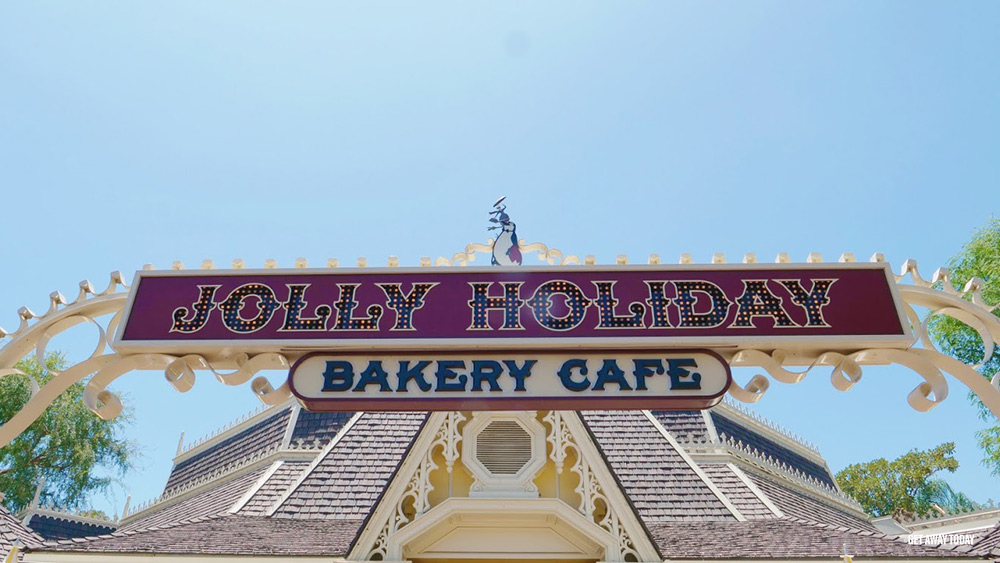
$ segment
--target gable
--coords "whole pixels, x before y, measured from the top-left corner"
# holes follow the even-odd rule
[[[548,550],[558,544],[557,537],[568,538],[589,529],[592,536],[609,539],[600,549],[607,561],[658,559],[659,555],[578,414],[559,411],[524,411],[515,413],[464,412],[432,413],[351,549],[350,559],[400,560],[428,556],[421,550],[437,544],[424,534],[440,533],[442,538],[451,533],[447,523],[471,521],[484,501],[494,516],[494,526],[513,528],[519,526],[518,514],[535,514],[549,510],[547,522],[560,524],[562,533],[554,529],[538,530],[539,545],[549,546],[536,553],[519,553],[517,557],[552,557]],[[488,432],[499,421],[515,422],[525,436],[530,454],[513,465],[497,464],[495,472],[481,462],[480,451],[493,439]],[[480,542],[464,541],[469,549],[485,549],[492,541],[489,530],[465,526],[463,534],[483,534]],[[504,440],[517,440],[517,432],[508,424]],[[489,551],[476,551],[463,556],[477,558],[489,557]],[[581,553],[563,555],[574,558],[588,549],[580,545]],[[490,449],[491,460],[501,449]],[[523,448],[510,448],[523,457]]]

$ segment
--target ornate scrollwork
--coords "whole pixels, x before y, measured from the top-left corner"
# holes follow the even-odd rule
[[[617,539],[620,552],[619,560],[623,561],[640,559],[635,546],[602,488],[597,477],[580,448],[560,411],[550,411],[542,420],[549,425],[547,440],[552,446],[549,456],[556,466],[557,475],[561,473],[570,448],[575,451],[576,459],[570,471],[578,476],[579,480],[574,492],[581,500],[576,508],[579,513],[593,521]]]
[[[103,291],[97,292],[92,283],[85,280],[80,283],[77,298],[70,303],[60,292],[51,292],[49,309],[40,316],[24,306],[18,312],[20,323],[18,329],[10,333],[0,328],[0,340],[7,340],[0,350],[0,377],[18,375],[28,377],[31,390],[29,402],[15,416],[0,427],[0,446],[7,444],[23,431],[61,394],[74,384],[94,373],[109,369],[120,357],[115,353],[105,353],[109,347],[109,335],[116,330],[129,288],[125,283],[122,274],[116,271],[111,273],[109,285]],[[83,323],[96,327],[98,335],[94,349],[86,359],[59,373],[53,373],[53,377],[43,386],[15,366],[22,360],[32,356],[44,366],[47,348],[53,337]],[[96,388],[85,394],[85,401],[100,415],[114,417],[122,409],[118,399],[111,394]]]
[[[0,426],[0,447],[9,443],[29,426],[61,394],[74,385],[88,378],[83,397],[85,404],[103,419],[113,419],[121,413],[123,406],[119,398],[106,388],[121,375],[137,370],[163,370],[166,380],[182,393],[191,390],[195,380],[194,370],[210,370],[222,384],[242,385],[263,369],[288,369],[288,359],[281,355],[271,353],[252,356],[240,353],[211,362],[199,355],[174,356],[162,354],[138,354],[124,355],[113,349],[110,338],[117,330],[129,291],[121,272],[112,272],[108,287],[99,293],[89,281],[80,281],[78,297],[70,303],[60,292],[50,293],[50,307],[44,314],[38,315],[26,307],[19,309],[20,326],[11,333],[0,328],[0,339],[7,340],[0,350],[0,377],[15,375],[28,377],[31,390],[30,400],[13,418]],[[93,351],[83,360],[56,374],[43,386],[15,366],[22,360],[31,356],[44,366],[47,349],[53,338],[84,322],[97,328],[97,340]],[[251,388],[262,403],[270,405],[279,403],[291,396],[286,383],[275,390],[263,376],[252,380]],[[221,366],[237,366],[234,371],[220,373]]]
[[[913,343],[905,349],[869,348],[847,353],[827,352],[805,357],[801,355],[793,356],[791,352],[779,349],[768,351],[748,349],[736,352],[729,358],[730,364],[737,367],[750,366],[763,368],[772,378],[784,383],[798,383],[816,366],[832,366],[831,383],[838,390],[847,391],[862,379],[862,366],[897,364],[908,368],[924,379],[906,396],[911,408],[922,412],[930,410],[946,398],[949,390],[944,373],[950,374],[971,389],[995,416],[1000,417],[1000,373],[987,380],[977,370],[993,357],[996,342],[1000,342],[1000,319],[995,314],[998,305],[988,305],[982,296],[983,281],[974,277],[960,290],[953,285],[947,268],[938,269],[930,281],[921,277],[915,260],[906,260],[898,275],[894,276],[903,304],[903,309],[915,336]],[[929,321],[938,315],[949,317],[970,327],[981,339],[984,355],[978,364],[968,365],[939,351],[932,339],[929,330]],[[758,401],[770,387],[767,378],[759,374],[752,377],[744,387],[735,383],[729,393],[738,400],[750,403]],[[796,372],[786,369],[786,365],[807,365],[805,369]],[[881,254],[876,254],[872,261],[885,261]],[[918,308],[926,310],[927,314],[921,319]],[[911,278],[911,284],[901,283],[907,277]]]
[[[549,247],[542,243],[527,243],[524,239],[520,239],[518,246],[521,252],[525,254],[534,252],[540,262],[552,265],[564,265],[581,264],[580,258],[574,255],[564,255],[560,250]],[[466,246],[464,251],[455,253],[451,258],[441,257],[437,258],[434,263],[437,266],[465,266],[474,261],[477,253],[492,254],[494,241],[490,240],[485,244],[473,243]],[[430,265],[426,261],[424,265]]]
[[[1000,319],[994,314],[998,306],[987,304],[982,296],[983,280],[973,279],[960,289],[953,286],[948,269],[938,269],[929,281],[920,276],[915,260],[907,260],[895,278],[905,313],[916,337],[907,349],[869,348],[851,352],[815,351],[810,355],[778,349],[744,349],[728,355],[732,365],[759,367],[774,379],[788,383],[798,382],[817,366],[832,366],[831,384],[845,392],[862,379],[862,366],[896,364],[910,368],[923,379],[906,398],[913,408],[925,412],[946,399],[949,384],[942,374],[948,373],[970,388],[994,414],[1000,416],[1000,373],[989,382],[976,370],[993,357],[996,342],[1000,342]],[[224,385],[241,385],[249,381],[251,390],[265,405],[278,404],[291,396],[286,383],[275,389],[265,377],[253,377],[262,370],[287,369],[290,358],[274,352],[251,356],[244,353],[209,359],[201,355],[123,354],[113,348],[110,339],[118,327],[129,290],[120,271],[112,273],[107,288],[98,292],[90,281],[81,281],[76,299],[69,302],[60,292],[52,292],[48,310],[40,316],[24,306],[18,311],[19,325],[13,333],[0,329],[0,376],[27,375],[15,367],[20,360],[32,356],[43,363],[51,339],[80,324],[90,324],[98,330],[94,349],[85,359],[57,374],[43,386],[28,376],[32,396],[24,408],[0,428],[0,446],[5,445],[27,428],[58,396],[74,384],[89,379],[83,400],[101,417],[111,419],[119,414],[123,405],[106,387],[120,376],[134,370],[163,370],[167,381],[182,393],[193,387],[196,370],[209,370]],[[981,338],[984,354],[980,363],[970,366],[938,351],[927,330],[930,318],[947,316],[970,327]],[[563,265],[580,263],[580,259],[540,243],[521,242],[521,252],[534,252],[542,263]],[[739,401],[751,403],[759,400],[769,388],[769,379],[757,373],[744,385],[734,384],[729,393]],[[491,253],[492,243],[467,245],[464,251],[436,261],[438,265],[468,265],[478,252]],[[822,262],[819,254],[810,255],[808,263]],[[295,262],[296,268],[309,266],[302,257]],[[745,263],[756,263],[755,255],[744,256]],[[660,256],[651,254],[649,262],[658,265]],[[724,256],[716,255],[711,262],[725,263]],[[201,265],[204,270],[216,267],[208,260]],[[779,255],[777,262],[790,263],[787,255]],[[390,256],[389,267],[398,266],[398,259]],[[682,255],[681,263],[692,263],[690,255]],[[232,268],[246,267],[241,260],[235,260]],[[326,265],[337,268],[337,259],[329,259]],[[854,261],[853,255],[845,254],[840,261]],[[798,372],[786,368],[793,365],[806,367]],[[885,259],[878,253],[871,260],[882,263]],[[270,259],[264,266],[272,269],[278,264]],[[627,257],[618,256],[617,263],[627,264]],[[586,256],[584,263],[594,264],[593,256]],[[364,267],[368,261],[359,258],[358,267]],[[422,265],[430,266],[430,258],[421,260]],[[928,311],[921,319],[918,309]],[[173,269],[184,268],[178,262]],[[908,277],[912,283],[901,283]]]
[[[445,461],[445,468],[450,475],[460,455],[459,444],[462,439],[460,427],[467,417],[460,412],[448,412],[436,432],[432,442],[411,476],[406,487],[367,555],[367,560],[380,560],[386,558],[388,547],[388,539],[397,531],[419,517],[431,508],[430,494],[434,489],[431,477],[433,472],[440,467],[434,460],[435,452],[439,449]]]

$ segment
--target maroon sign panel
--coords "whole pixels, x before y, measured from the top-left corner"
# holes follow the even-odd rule
[[[424,349],[441,347],[507,349],[599,344],[617,346],[734,346],[747,341],[840,342],[847,348],[857,343],[905,346],[910,337],[887,266],[880,264],[637,266],[600,267],[361,269],[321,270],[142,271],[138,273],[115,344],[125,350],[188,350],[217,345],[251,349]]]

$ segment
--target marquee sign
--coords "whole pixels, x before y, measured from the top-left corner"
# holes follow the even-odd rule
[[[0,448],[22,433],[68,387],[86,380],[83,403],[107,421],[122,413],[122,401],[107,386],[132,370],[161,370],[169,383],[183,393],[195,384],[197,370],[210,370],[223,385],[249,384],[254,395],[265,405],[279,405],[294,395],[307,407],[319,410],[388,410],[640,408],[705,408],[716,404],[724,392],[747,404],[758,401],[769,390],[769,378],[760,372],[743,384],[732,380],[728,366],[758,367],[775,381],[798,384],[814,367],[831,367],[830,384],[844,392],[860,382],[864,366],[899,364],[922,378],[905,398],[916,411],[928,411],[948,397],[947,373],[966,386],[1000,417],[1000,373],[987,381],[977,369],[991,359],[1000,337],[997,307],[983,300],[983,279],[953,280],[945,267],[926,280],[910,259],[896,276],[879,253],[868,263],[857,263],[849,252],[837,263],[825,263],[814,253],[806,264],[791,264],[784,254],[773,264],[757,264],[750,253],[743,264],[691,264],[689,255],[680,265],[634,265],[598,266],[540,243],[525,244],[500,197],[489,214],[495,238],[435,262],[449,267],[308,269],[300,258],[294,269],[230,270],[219,270],[207,259],[200,270],[139,271],[130,286],[117,271],[102,292],[85,279],[72,302],[59,292],[51,292],[48,310],[40,314],[22,306],[19,325],[12,333],[0,328],[0,376],[21,374],[18,363],[29,357],[43,358],[52,338],[86,321],[99,327],[98,342],[89,356],[32,388],[31,400],[0,427]],[[927,328],[934,317],[952,319],[977,334],[984,353],[979,365],[966,364],[937,350]],[[465,267],[478,252],[490,253],[492,268]],[[276,387],[262,372],[289,369],[288,381]],[[521,268],[524,256],[534,253],[551,266]]]
[[[308,409],[315,410],[359,411],[364,410],[426,410],[619,409],[695,409],[712,407],[720,401],[732,381],[729,367],[719,355],[710,351],[589,352],[537,353],[509,352],[387,354],[375,356],[357,353],[330,354],[322,353],[306,355],[292,366],[289,381],[291,390]]]
[[[220,349],[259,351],[501,349],[535,349],[592,346],[621,348],[734,347],[755,343],[780,343],[785,348],[806,347],[818,341],[845,350],[865,346],[904,348],[913,341],[886,264],[843,263],[758,265],[475,268],[404,268],[316,270],[139,271],[114,343],[117,349],[133,352],[190,353]]]
[[[983,299],[983,280],[955,280],[945,267],[924,279],[911,259],[894,275],[880,254],[869,263],[858,263],[845,253],[844,262],[824,263],[815,255],[806,264],[775,263],[594,266],[539,243],[515,246],[516,229],[498,201],[494,244],[468,246],[441,267],[401,268],[216,270],[208,260],[200,270],[140,271],[131,285],[116,271],[103,291],[88,281],[81,282],[75,300],[53,291],[47,312],[19,309],[20,324],[12,333],[0,329],[0,375],[17,374],[20,360],[44,356],[52,339],[86,321],[101,329],[91,354],[33,389],[31,400],[0,428],[0,447],[13,441],[69,386],[86,380],[83,402],[105,420],[122,413],[121,399],[107,387],[133,370],[160,370],[173,387],[185,392],[195,383],[197,370],[210,370],[223,385],[248,385],[262,404],[279,405],[295,394],[312,408],[340,408],[373,395],[388,408],[404,408],[407,401],[422,408],[490,408],[477,400],[517,408],[512,398],[567,407],[582,406],[599,396],[596,407],[668,408],[666,399],[712,402],[713,359],[695,362],[701,389],[684,388],[685,378],[669,363],[695,353],[716,354],[727,364],[761,369],[745,383],[729,380],[728,394],[750,404],[764,397],[771,379],[794,385],[813,369],[829,367],[831,384],[840,391],[852,389],[868,366],[900,365],[920,377],[905,399],[916,411],[928,411],[948,397],[949,375],[973,392],[995,415],[1000,416],[1000,375],[986,380],[976,368],[938,351],[928,330],[928,318],[950,318],[976,333],[988,363],[1000,338],[997,306]],[[476,252],[491,252],[497,268],[465,268]],[[296,366],[286,383],[275,385],[263,372]],[[514,267],[526,253],[536,253],[552,266]],[[521,392],[517,387],[521,371],[534,360]]]

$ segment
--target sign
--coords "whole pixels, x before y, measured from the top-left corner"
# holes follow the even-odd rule
[[[777,343],[784,348],[806,347],[821,340],[827,349],[855,349],[860,346],[905,347],[913,341],[886,264],[824,264],[522,267],[518,268],[405,268],[314,270],[138,271],[115,343],[117,350],[192,354],[220,349],[258,351],[489,349],[534,349],[584,346],[608,348],[737,347],[744,343]]]
[[[289,379],[290,389],[308,409],[324,411],[474,410],[579,409],[707,409],[719,402],[731,383],[730,368],[718,354],[704,350],[688,351],[644,351],[632,353],[591,351],[554,353],[488,352],[456,354],[440,353],[398,353],[374,356],[360,353],[327,354],[321,353],[306,355],[293,365]]]

